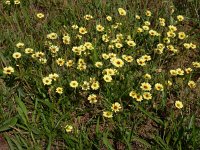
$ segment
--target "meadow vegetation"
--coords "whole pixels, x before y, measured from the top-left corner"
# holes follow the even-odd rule
[[[5,0],[0,5],[0,115],[0,143],[4,143],[4,149],[18,150],[29,149],[67,149],[71,150],[94,149],[122,150],[145,149],[165,150],[200,149],[200,58],[199,51],[200,29],[200,0],[165,0],[161,1],[147,0],[121,0],[117,1],[103,0],[10,0]]]

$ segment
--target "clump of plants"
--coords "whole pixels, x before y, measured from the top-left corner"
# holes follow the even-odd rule
[[[190,37],[184,27],[187,20],[186,16],[170,14],[168,19],[161,16],[155,18],[153,13],[149,10],[130,16],[129,11],[123,8],[118,8],[114,14],[107,14],[102,18],[93,17],[93,14],[83,14],[81,20],[72,20],[70,24],[66,24],[60,27],[58,31],[49,31],[45,36],[45,41],[35,41],[35,45],[30,45],[22,41],[18,41],[12,51],[6,52],[6,61],[2,61],[3,66],[1,78],[7,87],[12,87],[17,84],[21,85],[15,91],[14,104],[16,108],[15,115],[10,122],[15,131],[11,133],[15,135],[19,144],[23,148],[28,148],[31,142],[39,147],[52,147],[72,149],[72,148],[79,149],[88,148],[88,149],[105,147],[109,149],[115,149],[119,143],[126,149],[131,149],[135,146],[142,148],[159,148],[167,149],[174,148],[180,149],[184,146],[189,148],[197,146],[195,137],[197,134],[195,123],[195,115],[187,115],[191,107],[191,103],[198,106],[199,95],[196,93],[199,86],[198,78],[198,74],[200,67],[200,62],[194,57],[190,62],[183,62],[181,57],[192,53],[195,54],[198,50],[197,42]],[[38,12],[34,19],[41,23],[46,16],[43,12]],[[11,136],[5,135],[11,146],[15,144]],[[11,128],[6,128],[6,130],[11,130]]]

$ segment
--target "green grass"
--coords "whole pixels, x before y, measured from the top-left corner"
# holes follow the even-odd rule
[[[16,6],[12,0],[10,6],[4,3],[0,4],[0,97],[0,134],[6,141],[11,150],[20,149],[70,149],[74,150],[91,149],[130,149],[159,149],[179,149],[200,149],[200,128],[199,116],[200,112],[199,77],[199,68],[193,67],[192,62],[200,62],[198,42],[200,38],[200,16],[200,2],[196,0],[174,1],[166,0],[155,3],[149,0],[98,1],[86,0],[72,1],[50,0],[26,0]],[[120,32],[126,39],[129,34],[136,43],[136,47],[129,47],[125,40],[121,40],[122,48],[109,49],[110,42],[102,42],[102,34],[108,34],[113,41]],[[152,87],[151,91],[152,99],[139,102],[128,95],[134,89],[139,96],[144,92],[140,87],[142,82],[149,82]],[[177,26],[176,37],[171,39],[171,43],[180,51],[176,53],[167,51],[168,44],[163,42],[169,25]],[[118,68],[109,61],[102,58],[102,53],[113,53],[124,62],[124,66]],[[85,80],[90,82],[90,78],[96,78],[100,85],[99,90],[82,90],[81,86]],[[82,45],[86,42],[91,42],[94,49],[86,50],[87,54],[78,55],[72,51],[72,47]],[[144,21],[150,21],[149,28],[158,31],[161,35],[153,37],[147,31],[137,34],[137,28],[144,26]],[[48,63],[42,64],[38,58],[33,58],[32,54],[26,54],[24,50],[29,47],[36,52],[43,52]],[[108,68],[116,69],[118,73],[112,76],[112,82],[104,82],[102,71]],[[59,78],[50,85],[44,85],[42,79],[51,73],[59,73]],[[194,70],[190,73],[173,77],[169,73],[171,69],[185,69],[190,67]],[[75,24],[81,27],[86,27],[88,32],[80,39],[76,38],[78,31],[71,28]],[[59,66],[56,62],[57,58],[62,58],[66,61],[73,60],[75,64],[71,67]],[[137,59],[145,55],[151,56],[151,60],[147,62],[145,66],[138,65]],[[157,54],[154,50],[158,43],[162,43],[166,46],[162,54]],[[87,66],[86,70],[80,71],[77,67],[80,58],[85,60]],[[10,75],[3,74],[3,68],[7,66],[12,66],[15,72]],[[182,44],[191,42],[197,45],[197,49],[185,49]],[[97,94],[97,103],[91,104],[87,99],[90,94]],[[111,107],[117,101],[122,107],[119,112],[112,112]],[[52,45],[59,46],[59,52],[54,56],[48,48]],[[62,40],[62,36],[69,34],[72,43],[65,45]],[[185,32],[189,37],[183,40],[177,38],[179,31]],[[47,35],[53,32],[57,33],[58,39],[54,40],[48,39]],[[133,61],[129,63],[122,59],[122,55],[128,55],[133,57]],[[162,83],[164,91],[157,91],[154,87],[155,83]],[[100,24],[105,27],[103,33],[96,31],[96,24]],[[127,12],[126,16],[120,16],[117,8],[124,8]],[[106,110],[113,113],[113,118],[107,118],[102,115]],[[166,18],[166,27],[160,27],[159,18]],[[78,81],[79,85],[76,89],[69,86],[72,80]],[[19,52],[23,55],[19,60],[12,57],[14,52]],[[184,107],[180,109],[175,107],[175,101],[181,101]],[[187,83],[192,79],[196,84],[196,88],[190,88]],[[181,22],[177,22],[176,15],[183,15],[185,19]],[[94,64],[100,60],[103,64],[102,68],[97,68]],[[63,87],[63,94],[56,93],[56,87]],[[94,18],[88,21],[83,18],[88,13]],[[153,13],[151,17],[144,16],[147,9]],[[73,128],[71,132],[66,132],[66,125],[71,125]],[[40,19],[35,16],[40,12],[44,14],[44,18]],[[26,45],[22,48],[17,48],[16,44],[21,42]],[[107,15],[113,16],[111,23],[105,19]],[[143,79],[146,73],[151,75],[152,79]],[[111,27],[117,23],[123,23],[116,29]],[[141,19],[137,20],[134,15],[140,15]],[[167,85],[168,80],[172,82],[172,86]]]

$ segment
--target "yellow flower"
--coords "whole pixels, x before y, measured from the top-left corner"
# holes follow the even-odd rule
[[[168,80],[167,83],[168,86],[172,86],[172,82]]]
[[[10,5],[11,4],[10,0],[8,0],[4,2],[6,3],[4,4]]]
[[[58,37],[57,33],[49,33],[48,35],[47,33],[47,38],[53,40],[57,39]]]
[[[79,33],[82,34],[86,34],[87,32],[86,28],[84,27],[80,27],[79,29]]]
[[[42,64],[46,64],[47,63],[47,59],[45,58],[40,58],[39,60]]]
[[[142,18],[138,15],[135,15],[135,17],[138,21],[139,20]]]
[[[123,53],[122,57],[125,61],[125,58],[128,56],[124,54]]]
[[[96,26],[96,30],[100,32],[104,31],[104,27],[103,26],[99,24],[99,25]]]
[[[152,97],[151,93],[147,92],[144,92],[143,94],[143,98],[147,100],[153,99],[152,98]]]
[[[196,87],[196,83],[195,82],[190,80],[188,83],[188,86],[191,88],[195,88]]]
[[[122,108],[120,104],[121,103],[115,102],[116,103],[112,104],[111,108],[113,112],[114,110],[115,114],[116,112],[120,111],[121,107]]]
[[[66,63],[67,68],[68,67],[71,67],[74,63],[73,64],[73,60],[68,60]]]
[[[17,52],[13,53],[12,57],[13,55],[13,58],[18,59],[21,57],[21,53]]]
[[[112,17],[111,16],[107,16],[106,18],[108,21],[112,21]]]
[[[173,52],[175,48],[174,47],[173,45],[168,45],[167,48],[168,50]]]
[[[52,79],[48,77],[44,77],[43,80],[42,80],[44,85],[51,85],[52,83]]]
[[[157,48],[160,49],[164,49],[165,47],[162,43],[158,43],[160,44],[157,44]]]
[[[143,77],[146,79],[151,79],[151,75],[149,74],[145,74]]]
[[[170,6],[170,14],[173,14],[175,10],[174,11],[174,6]]]
[[[52,45],[49,47],[49,51],[50,49],[51,53],[55,53],[54,54],[58,52],[59,51],[59,47],[54,45]]]
[[[131,56],[127,56],[123,59],[128,62],[129,62],[129,63],[133,61],[133,57]]]
[[[164,53],[163,52],[163,49],[159,49],[158,48],[154,49],[155,53],[160,54]]]
[[[16,47],[19,48],[23,48],[24,47],[24,43],[19,42],[19,43],[16,44]]]
[[[178,70],[170,70],[170,74],[173,76],[176,76],[178,74],[177,71]]]
[[[32,54],[31,56],[32,58],[36,58],[35,54]]]
[[[112,118],[113,117],[113,113],[109,111],[104,111],[103,114],[104,117],[108,118]]]
[[[97,68],[101,68],[103,65],[103,63],[101,62],[96,62],[95,65]]]
[[[150,30],[149,33],[151,36],[157,36],[159,34],[154,30]]]
[[[65,37],[64,35],[62,39],[64,44],[70,44],[71,40],[70,36],[69,35],[65,35]]]
[[[51,75],[50,73],[48,77],[53,80],[56,81],[59,77],[60,76],[56,73],[52,73]]]
[[[151,60],[151,56],[147,55],[144,55],[140,58],[143,59],[146,61],[150,61]]]
[[[139,33],[143,32],[143,29],[139,27],[138,29],[137,27],[137,32]]]
[[[102,73],[102,74],[106,75],[105,74],[110,76],[115,75],[115,70],[113,69],[104,69]]]
[[[16,5],[20,4],[20,0],[14,0],[14,4]]]
[[[130,97],[135,98],[137,97],[137,93],[135,91],[131,91],[129,94]]]
[[[167,44],[171,43],[170,42],[170,39],[168,38],[163,38],[163,42]]]
[[[190,46],[192,49],[196,49],[197,46],[195,44],[191,43],[190,42]]]
[[[183,103],[180,101],[176,101],[175,104],[176,108],[180,109],[183,108]]]
[[[165,19],[163,18],[159,18],[160,23],[161,22],[165,22]]]
[[[116,44],[115,42],[115,47],[118,48],[122,48],[123,46],[121,43],[117,42]]]
[[[88,99],[90,103],[96,103],[97,101],[97,96],[94,94],[90,94],[87,99]]]
[[[77,69],[81,71],[84,70],[86,70],[87,66],[84,64],[78,64]]]
[[[147,65],[146,64],[144,59],[140,58],[136,60],[138,64],[138,65],[143,66]]]
[[[111,50],[115,48],[114,45],[110,44],[109,46],[108,44],[108,49]]]
[[[34,53],[32,52],[35,51],[31,48],[27,48],[24,50],[26,54]]]
[[[173,48],[175,47],[169,47],[172,45],[168,45],[167,47],[169,51],[174,52],[172,53],[177,53],[178,51],[178,49]]]
[[[86,64],[84,59],[80,58],[78,61],[78,64],[82,65]]]
[[[166,25],[165,22],[160,22],[160,26],[164,26],[163,27]]]
[[[78,29],[79,28],[78,25],[75,24],[71,26],[73,29]]]
[[[181,40],[186,38],[186,34],[183,32],[179,32],[178,34],[178,38],[181,39]]]
[[[126,15],[126,11],[122,8],[118,8],[118,12],[121,16],[125,16]]]
[[[123,67],[124,63],[123,60],[122,60],[118,58],[113,58],[115,59],[111,60],[111,62],[114,66],[119,67]]]
[[[167,47],[168,50],[174,53],[177,53],[178,51],[179,50],[173,47],[175,46],[169,45]]]
[[[35,57],[39,58],[44,57],[45,54],[42,52],[35,52]]]
[[[168,31],[167,33],[167,37],[172,38],[173,38],[177,35],[172,31]]]
[[[108,56],[109,54],[109,58],[114,59],[112,58],[116,58],[116,54],[114,53],[109,53]]]
[[[3,68],[3,73],[6,74],[10,75],[10,74],[14,73],[14,68],[10,66],[6,67]]]
[[[177,68],[179,69],[176,69],[177,74],[180,75],[184,75],[184,70],[181,69],[181,68]]]
[[[190,73],[194,70],[191,68],[186,68],[185,70],[188,75]]]
[[[93,50],[94,48],[91,42],[85,42],[84,44],[84,48],[85,47],[90,50]]]
[[[89,20],[93,19],[93,16],[89,15],[85,15],[84,18],[85,20]]]
[[[82,39],[82,35],[78,34],[74,37],[77,39]],[[87,31],[86,30],[86,32],[87,32]]]
[[[112,77],[109,75],[104,75],[103,77],[104,81],[109,82],[113,81],[112,80]]]
[[[132,47],[136,46],[136,43],[134,41],[128,40],[127,43],[130,47]]]
[[[66,132],[72,132],[73,128],[74,127],[70,125],[66,125],[65,128]]]
[[[146,16],[150,17],[151,15],[151,13],[148,9],[145,14]]]
[[[167,48],[168,50],[173,52],[175,49],[173,45],[168,45]]]
[[[70,83],[70,87],[75,88],[79,87],[78,86],[78,82],[74,80],[75,81],[71,81]]]
[[[107,34],[103,34],[105,35],[102,35],[102,40],[105,42],[109,42],[109,36]]]
[[[89,82],[86,81],[85,80],[81,86],[82,90],[89,90],[90,89],[90,85]]]
[[[149,26],[143,25],[145,26],[142,26],[143,29],[147,31],[148,29],[149,31]]]
[[[146,21],[143,23],[147,26],[150,26],[152,24],[148,21]]]
[[[38,13],[36,14],[37,18],[42,19],[40,18],[44,18],[44,14],[42,13]]]
[[[158,83],[155,84],[155,89],[159,91],[163,91],[164,88],[162,84]]]
[[[141,84],[140,88],[145,91],[150,91],[151,89],[151,85],[148,83],[145,82],[141,83]]]
[[[172,25],[169,25],[168,27],[170,31],[174,32],[177,31],[177,27]]]
[[[63,66],[65,62],[66,61],[62,58],[58,58],[56,61],[56,62],[59,66]]]
[[[136,101],[140,102],[144,99],[143,98],[142,96],[137,94],[135,97]]]
[[[177,17],[178,21],[183,21],[184,19],[185,18],[181,15],[178,15]]]
[[[192,62],[193,67],[198,68],[200,68],[200,62]]]
[[[100,85],[99,87],[99,83],[100,82],[96,81],[92,83],[91,86],[92,89],[95,90],[99,89]]]
[[[184,43],[183,45],[186,49],[190,49],[191,45],[188,43]]]
[[[57,87],[56,89],[56,93],[61,94],[63,93],[63,88],[61,87]]]

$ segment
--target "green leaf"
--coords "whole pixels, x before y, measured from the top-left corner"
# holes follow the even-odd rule
[[[23,149],[21,145],[15,138],[11,138],[11,139],[15,145],[16,145],[18,150],[23,150]]]
[[[165,142],[160,136],[155,136],[154,139],[159,145],[160,146],[164,149],[167,150],[171,150],[167,144]]]
[[[193,114],[190,120],[189,127],[188,126],[189,129],[193,128],[195,124],[194,125],[195,120],[195,116]]]
[[[61,112],[55,108],[55,106],[47,99],[43,100],[39,100],[38,98],[38,101],[44,104],[49,107],[49,108],[54,110],[56,112],[61,115]]]
[[[27,124],[28,120],[28,112],[26,107],[22,100],[18,97],[16,97],[16,102],[18,103],[19,107],[17,107],[18,112],[22,118],[25,124]]]
[[[96,134],[100,133],[99,132],[99,123],[100,117],[98,117],[96,127]]]
[[[136,136],[133,136],[132,139],[132,141],[136,141],[143,144],[144,145],[150,148],[151,146],[147,141]]]
[[[14,118],[11,118],[5,121],[0,123],[0,132],[3,132],[10,129],[14,126],[16,125],[18,119],[16,117],[12,117]]]
[[[48,145],[46,150],[51,150],[51,146],[52,140],[51,136],[49,136]]]
[[[10,150],[15,150],[15,149],[10,137],[6,134],[4,134],[4,136],[9,146]]]
[[[114,149],[110,143],[107,137],[108,133],[109,132],[107,132],[103,134],[103,142],[108,149],[110,150],[114,150]]]
[[[27,125],[27,121],[25,116],[21,108],[19,107],[17,107],[17,110],[19,115],[23,121],[24,124]]]
[[[142,107],[138,105],[138,103],[133,101],[133,103],[137,106],[135,107],[140,108],[138,109],[150,118],[159,124],[163,125],[163,121],[160,119],[153,116],[152,115],[152,114],[147,111]]]

